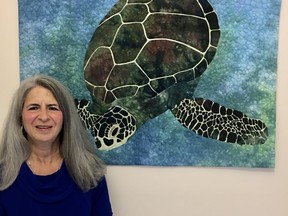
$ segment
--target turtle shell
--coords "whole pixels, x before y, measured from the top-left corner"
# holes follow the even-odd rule
[[[85,58],[84,74],[86,85],[95,101],[108,105],[112,103],[117,103],[117,99],[136,96],[147,99],[155,97],[168,88],[177,83],[190,81],[200,76],[205,70],[214,57],[219,39],[220,33],[217,16],[209,2],[205,0],[184,0],[180,1],[170,0],[120,0],[110,11],[100,23],[93,36],[89,44]]]

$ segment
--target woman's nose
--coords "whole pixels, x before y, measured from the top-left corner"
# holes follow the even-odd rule
[[[46,109],[40,109],[40,112],[38,118],[43,121],[47,121],[49,118],[49,117],[48,113]]]

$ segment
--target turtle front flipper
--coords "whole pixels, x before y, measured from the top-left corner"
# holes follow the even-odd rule
[[[75,100],[75,102],[79,115],[87,129],[89,129],[91,133],[95,140],[96,147],[100,150],[110,150],[120,146],[126,143],[131,136],[135,133],[136,129],[136,121],[134,117],[128,112],[124,109],[119,106],[114,106],[109,109],[102,115],[97,115],[89,111],[90,102],[86,100],[79,101]]]
[[[200,98],[194,99],[184,99],[177,105],[172,109],[172,112],[179,122],[185,127],[204,137],[215,139],[221,141],[230,143],[245,144],[263,144],[267,140],[268,134],[268,129],[262,121],[258,119],[253,119],[246,116],[246,115],[239,111],[227,108],[218,104],[218,103],[207,100]]]

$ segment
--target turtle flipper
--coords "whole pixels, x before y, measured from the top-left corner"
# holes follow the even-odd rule
[[[249,118],[244,114],[239,111],[227,108],[218,104],[219,103],[214,102],[200,98],[196,98],[194,99],[184,99],[177,105],[172,109],[172,112],[179,122],[185,127],[204,137],[215,139],[225,142],[241,144],[263,144],[267,140],[268,134],[268,130],[264,123],[261,120]]]
[[[90,130],[93,126],[94,122],[98,121],[96,120],[101,116],[91,113],[88,109],[88,108],[90,105],[90,101],[84,99],[80,100],[74,99],[75,104],[77,109],[77,111],[85,127]]]
[[[90,112],[89,107],[90,102],[86,100],[79,101],[75,100],[75,101],[79,115],[87,129],[89,129],[91,133],[95,140],[96,147],[100,150],[110,150],[126,143],[131,136],[135,133],[136,129],[136,121],[134,117],[128,112],[122,108],[118,106],[111,107],[110,109],[101,116]]]
[[[92,113],[88,110],[88,108],[90,105],[90,101],[83,99],[82,100],[74,99],[74,102],[76,106],[80,119],[81,119],[84,126],[87,130],[89,130],[94,139],[96,147],[98,148],[101,147],[101,143],[98,142],[96,135],[98,133],[94,126],[95,126],[95,122],[100,118],[100,116]]]

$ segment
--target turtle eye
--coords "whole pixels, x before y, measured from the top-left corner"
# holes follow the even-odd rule
[[[113,137],[117,135],[119,130],[119,127],[114,126],[114,128],[113,126],[110,130],[112,131],[110,131],[112,136],[113,136]]]

